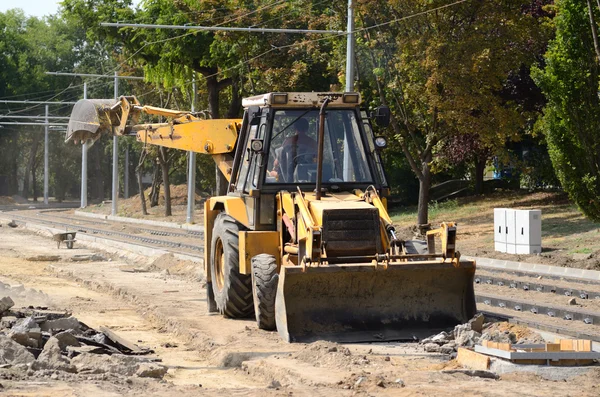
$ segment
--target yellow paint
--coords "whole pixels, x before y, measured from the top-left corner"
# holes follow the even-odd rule
[[[222,211],[233,218],[240,223],[247,227],[249,227],[248,215],[246,209],[246,205],[243,198],[234,196],[219,196],[217,197],[213,197],[206,201],[210,209],[214,211]]]
[[[259,254],[269,254],[276,257],[278,266],[280,266],[281,260],[280,249],[279,245],[280,237],[279,232],[275,231],[239,231],[239,258],[240,274],[251,274],[251,258]]]
[[[238,137],[239,124],[242,120],[232,119],[225,119],[203,120],[192,118],[190,122],[184,117],[175,121],[182,123],[157,124],[155,125],[149,124],[137,126],[137,140],[144,143],[200,153],[213,155],[232,152]]]
[[[204,265],[205,275],[207,282],[211,282],[210,263],[211,254],[212,234],[215,219],[220,212],[220,211],[211,209],[211,204],[210,200],[206,200],[204,204],[204,260]]]

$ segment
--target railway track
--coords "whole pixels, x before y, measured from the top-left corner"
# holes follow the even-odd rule
[[[204,233],[196,231],[183,232],[173,231],[167,229],[139,227],[126,225],[140,233],[132,234],[113,229],[123,227],[121,222],[99,222],[91,220],[52,215],[45,213],[36,213],[36,217],[12,212],[4,217],[14,220],[18,224],[25,224],[29,223],[45,227],[75,231],[89,235],[101,236],[105,239],[128,243],[150,248],[159,248],[171,252],[200,257],[204,250],[200,238]],[[176,241],[184,237],[188,242]],[[95,226],[85,225],[87,223]]]
[[[600,343],[600,282],[567,277],[558,277],[545,274],[527,273],[520,271],[501,271],[484,267],[478,269],[474,282],[478,309],[487,316],[503,319],[519,324],[564,335],[594,340]],[[62,214],[55,211],[43,211],[31,215],[11,212],[4,215],[22,224],[30,223],[40,226],[73,230],[91,235],[98,235],[105,239],[152,248],[159,248],[169,252],[201,257],[203,250],[201,239],[204,233],[197,231],[170,230],[166,227],[149,227],[114,221],[100,221]],[[560,299],[565,300],[572,297],[592,305],[583,307],[557,303]],[[140,234],[133,234],[114,229],[123,228],[123,224]]]

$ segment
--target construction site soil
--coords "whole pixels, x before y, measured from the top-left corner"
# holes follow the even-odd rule
[[[138,255],[113,246],[78,241],[74,249],[58,248],[47,232],[37,234],[19,227],[8,228],[4,219],[0,219],[0,280],[6,287],[4,291],[15,303],[13,309],[42,306],[52,311],[67,311],[81,322],[95,330],[105,327],[124,340],[154,350],[153,354],[125,360],[115,353],[108,359],[91,359],[85,372],[78,367],[73,373],[51,368],[36,370],[37,366],[0,365],[0,382],[3,393],[10,396],[151,395],[171,396],[190,395],[332,396],[373,395],[430,395],[434,396],[467,395],[503,396],[512,395],[561,395],[596,396],[600,394],[600,369],[594,366],[581,368],[553,368],[559,375],[548,376],[527,372],[515,372],[489,378],[463,368],[433,344],[404,343],[340,344],[322,341],[309,344],[283,342],[277,334],[260,330],[252,320],[231,320],[207,313],[201,263],[189,261],[181,261],[170,255]],[[505,323],[486,324],[482,337],[514,339],[520,341],[538,340],[539,335],[526,328]],[[141,376],[122,363],[140,360],[168,369],[166,373],[153,379]],[[58,361],[79,364],[83,359],[63,357]],[[119,359],[118,371],[108,370]],[[441,343],[452,345],[456,341],[449,340]]]

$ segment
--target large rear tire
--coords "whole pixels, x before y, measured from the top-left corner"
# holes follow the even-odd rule
[[[218,312],[229,318],[246,318],[251,316],[253,312],[253,305],[251,279],[250,275],[239,274],[239,237],[240,225],[231,217],[221,212],[215,220],[211,245],[211,281],[214,300]]]
[[[252,288],[254,304],[254,310],[258,328],[271,331],[276,329],[275,316],[275,301],[279,277],[276,258],[272,255],[264,254],[259,254],[252,258]]]

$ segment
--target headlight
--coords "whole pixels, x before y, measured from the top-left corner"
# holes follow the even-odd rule
[[[263,147],[263,141],[260,139],[252,139],[251,144],[251,150],[257,153],[262,151]]]
[[[287,104],[287,93],[273,93],[272,96],[272,103],[275,104]]]

